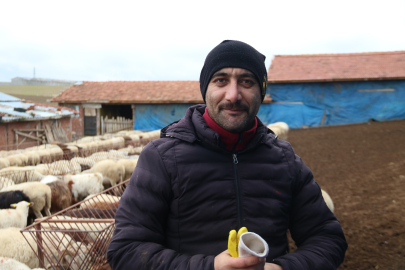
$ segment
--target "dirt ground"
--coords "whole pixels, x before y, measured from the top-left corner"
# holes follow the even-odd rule
[[[344,262],[338,269],[352,270],[373,269],[405,269],[405,120],[371,123],[290,130],[288,141],[292,144],[295,151],[313,172],[315,179],[323,189],[329,193],[335,205],[335,213],[342,226],[349,245]],[[295,249],[291,243],[291,250]]]

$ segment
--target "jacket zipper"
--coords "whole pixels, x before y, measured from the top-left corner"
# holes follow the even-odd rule
[[[239,182],[238,167],[238,163],[237,154],[235,153],[232,155],[233,159],[234,166],[235,180],[236,191],[237,201],[237,208],[238,224],[238,228],[239,230],[242,226],[242,215],[241,206],[240,189]]]

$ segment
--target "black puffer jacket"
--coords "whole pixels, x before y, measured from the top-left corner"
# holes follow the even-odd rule
[[[112,241],[108,249],[108,260],[113,269],[123,270],[128,269],[214,269],[214,256],[227,249],[229,230],[246,226],[248,230],[259,234],[266,240],[269,246],[268,262],[274,262],[281,265],[284,270],[293,269],[336,269],[343,260],[347,245],[340,224],[324,203],[319,186],[314,180],[311,172],[294,152],[289,143],[279,140],[260,121],[255,135],[244,150],[237,153],[226,151],[217,133],[210,129],[202,117],[205,106],[197,105],[190,108],[180,121],[172,124],[162,130],[162,138],[151,142],[142,151],[137,166],[123,195],[116,216],[116,227]],[[296,252],[288,254],[287,230],[289,228],[298,248]]]

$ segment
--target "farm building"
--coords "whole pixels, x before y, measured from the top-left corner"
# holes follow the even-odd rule
[[[268,72],[268,86],[267,91],[271,96],[274,102],[269,106],[265,107],[263,111],[273,121],[284,121],[292,128],[299,128],[305,126],[315,126],[357,123],[367,122],[371,120],[382,121],[400,119],[405,119],[405,51],[396,51],[393,52],[357,53],[335,54],[303,55],[278,55],[274,57]]]
[[[11,150],[29,147],[44,143],[53,141],[57,139],[66,141],[72,139],[72,119],[78,112],[69,108],[61,107],[55,107],[48,104],[40,104],[29,102],[23,102],[17,98],[0,92],[0,150]]]
[[[108,125],[115,125],[109,122],[117,122],[116,126],[123,126],[123,130],[127,127],[123,120],[117,120],[117,116],[125,119],[131,121],[130,128],[138,130],[155,130],[160,129],[184,116],[186,109],[194,104],[203,103],[199,87],[199,81],[111,81],[107,82],[84,82],[74,85],[63,92],[58,96],[52,99],[52,102],[57,102],[61,105],[72,108],[80,112],[80,117],[74,120],[73,129],[79,135],[94,135],[108,133]],[[264,102],[269,102],[268,97]],[[116,131],[120,129],[112,129]]]

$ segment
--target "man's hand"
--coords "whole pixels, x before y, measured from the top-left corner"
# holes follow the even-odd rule
[[[215,270],[232,270],[236,269],[245,270],[264,270],[265,262],[265,258],[260,258],[256,256],[242,257],[235,258],[230,255],[227,249],[225,251],[216,256],[214,262],[214,266]],[[274,270],[271,268],[269,268],[269,270]]]
[[[263,269],[268,270],[282,270],[284,269],[280,266],[276,264],[270,263],[266,263],[265,266],[265,268]]]

